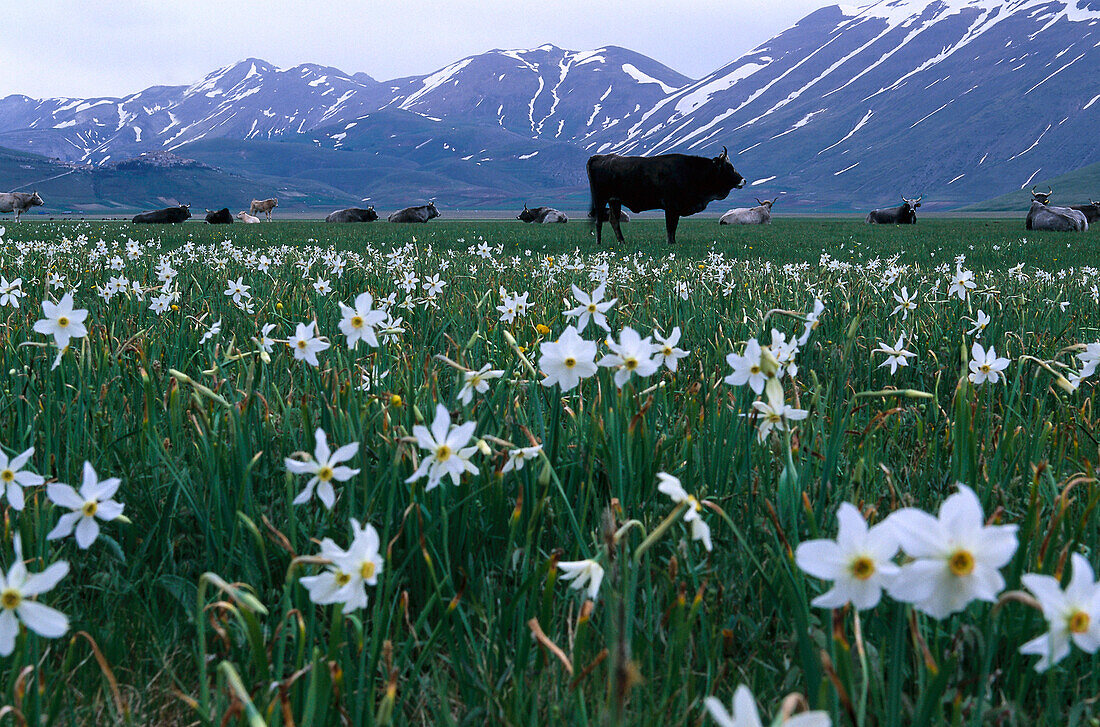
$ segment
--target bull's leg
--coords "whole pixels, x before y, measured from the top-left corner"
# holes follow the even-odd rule
[[[675,244],[676,240],[676,230],[680,216],[677,214],[670,211],[666,211],[665,218],[666,223],[667,243],[670,244]]]
[[[20,222],[21,211],[17,208],[14,210],[15,214],[15,221],[16,223]]]
[[[621,243],[625,242],[620,226],[621,216],[621,202],[614,201],[610,203],[610,221],[615,234],[618,241]]]
[[[602,208],[595,212],[595,226],[597,241],[597,245],[602,245],[602,235],[603,215],[604,211]]]

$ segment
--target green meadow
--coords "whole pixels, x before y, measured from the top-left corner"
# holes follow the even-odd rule
[[[0,566],[10,576],[16,534],[31,574],[63,561],[70,570],[49,592],[25,595],[69,617],[62,637],[41,636],[0,596],[0,616],[21,619],[14,646],[0,661],[0,725],[642,725],[718,725],[703,703],[713,695],[728,707],[739,684],[751,688],[765,725],[808,709],[826,711],[836,726],[1092,724],[1099,719],[1100,672],[1084,638],[1044,673],[1020,647],[1052,627],[1023,576],[1040,573],[1068,583],[1074,553],[1100,569],[1097,395],[1085,345],[1100,341],[1097,234],[1027,233],[1021,220],[923,220],[915,228],[879,227],[848,219],[779,219],[768,228],[720,227],[715,220],[682,220],[677,247],[665,246],[661,220],[636,220],[622,226],[628,241],[598,248],[586,224],[531,226],[514,221],[434,221],[426,225],[283,223],[226,226],[8,222],[0,251],[1,452],[10,458],[34,447],[24,466],[46,484],[24,487],[22,509],[4,495]],[[837,508],[851,502],[872,526],[905,507],[935,513],[960,483],[976,492],[989,527],[1015,526],[1016,546],[993,598],[976,600],[942,618],[886,593],[872,608],[811,606],[831,584],[802,570],[795,555],[802,542],[837,538]],[[543,354],[575,320],[573,285],[588,294],[605,282],[608,332],[590,323],[579,334],[607,356],[628,326],[644,337],[681,329],[679,367],[630,377],[620,389],[608,365],[570,390],[544,384]],[[381,562],[361,608],[315,602],[301,578],[349,575],[323,553],[322,540],[349,547],[352,518],[376,528]],[[51,483],[80,486],[83,463],[121,482],[113,498],[126,506],[85,549],[72,536],[49,538],[66,509],[49,495]],[[465,457],[475,470],[428,488],[428,479],[409,480],[429,455],[415,429],[432,426],[441,404],[453,424],[476,423]],[[309,478],[289,471],[285,459],[310,460],[320,428],[333,448],[355,443],[330,509],[316,496],[294,505]],[[751,340],[778,352],[773,331],[800,344],[766,393],[726,381]],[[342,307],[366,291],[386,314],[376,342],[348,348]],[[62,351],[34,325],[69,291],[88,331]],[[604,575],[595,595],[563,579],[560,563],[597,562]],[[971,380],[975,343],[1009,361],[998,382]],[[318,366],[294,357],[296,326],[311,323],[330,346],[317,352]],[[467,373],[488,364],[502,373],[467,404],[458,399]],[[776,388],[792,414],[761,438],[761,409]],[[677,503],[658,490],[658,473],[673,474],[696,500]],[[507,467],[512,449],[542,447],[523,468]],[[690,512],[709,526],[712,549],[693,537]],[[527,309],[506,322],[509,298],[525,292]],[[883,349],[913,353],[892,374]],[[964,270],[974,274],[962,297],[950,289]],[[249,294],[237,303],[224,291],[239,279]],[[907,550],[892,557],[903,568],[919,557]],[[903,287],[912,309],[895,312]],[[1,297],[18,286],[17,308]]]

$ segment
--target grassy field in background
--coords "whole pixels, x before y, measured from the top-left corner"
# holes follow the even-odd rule
[[[829,587],[796,566],[793,552],[805,540],[837,537],[837,508],[850,501],[874,524],[907,505],[934,513],[958,482],[974,488],[991,523],[1018,525],[1018,549],[1003,570],[1006,592],[1021,591],[1025,572],[1066,576],[1073,552],[1100,569],[1096,471],[1100,434],[1093,378],[1070,391],[1062,378],[1081,368],[1077,353],[1100,338],[1099,234],[1029,234],[1020,220],[927,220],[912,228],[876,227],[845,219],[782,219],[767,227],[720,227],[714,220],[684,220],[674,249],[664,244],[661,220],[637,220],[623,226],[628,242],[597,248],[586,224],[534,226],[512,221],[434,221],[426,225],[282,223],[230,227],[31,222],[6,225],[0,259],[5,285],[21,277],[19,308],[2,304],[0,445],[9,457],[34,447],[27,469],[77,487],[85,460],[104,478],[118,476],[126,521],[105,522],[91,547],[46,538],[62,512],[41,486],[27,488],[21,511],[5,497],[0,566],[8,569],[17,532],[31,573],[64,559],[69,575],[38,600],[69,615],[69,632],[52,640],[23,629],[0,671],[0,724],[403,725],[711,725],[704,698],[729,703],[738,684],[749,685],[768,724],[792,692],[842,726],[1092,724],[1100,717],[1095,657],[1077,650],[1044,674],[1018,648],[1048,627],[1022,593],[938,620],[888,596],[870,610],[812,608],[810,601]],[[540,355],[565,331],[572,284],[589,291],[607,283],[609,333],[682,330],[680,366],[616,386],[607,368],[570,391],[541,385]],[[725,381],[747,341],[801,336],[817,299],[822,311],[781,384],[786,403],[808,415],[761,441],[753,405],[764,396]],[[384,564],[362,610],[314,604],[299,579],[323,572],[320,541],[349,545],[351,518],[377,527]],[[474,473],[431,489],[409,479],[424,456],[412,432],[434,420],[438,404],[458,423],[475,421]],[[334,447],[355,442],[352,479],[336,484],[336,505],[292,504],[308,478],[289,473],[284,459],[313,450],[318,427]],[[403,329],[348,350],[339,308],[367,290]],[[74,288],[89,331],[62,355],[34,326],[47,302]],[[701,499],[714,550],[693,539],[680,507],[656,489],[662,471]],[[1000,384],[975,385],[966,377],[975,341],[1012,360]],[[596,599],[568,587],[558,563],[598,559],[606,574]],[[284,340],[311,320],[331,344],[315,367],[295,359]],[[490,363],[504,374],[468,404],[458,401],[462,372]],[[500,288],[529,295],[527,314],[502,322]],[[891,375],[881,352],[904,334],[914,358]],[[519,471],[503,472],[511,449],[538,443],[543,452]],[[958,265],[975,273],[965,301],[947,294]],[[237,278],[250,288],[251,311],[234,304],[223,291]],[[894,312],[903,285],[918,303],[906,317]],[[607,354],[606,332],[590,324],[581,334]],[[101,288],[121,275],[126,289],[104,297]],[[430,297],[423,282],[436,274],[446,286]],[[272,323],[273,350],[263,353],[259,336]],[[149,304],[165,293],[175,295],[163,314]],[[410,274],[419,279],[410,294],[399,286]],[[975,334],[979,308],[991,321]]]

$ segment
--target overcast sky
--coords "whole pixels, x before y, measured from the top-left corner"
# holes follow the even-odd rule
[[[636,50],[692,77],[701,77],[778,33],[818,7],[835,4],[837,0],[509,0],[413,0],[376,2],[255,0],[13,0],[5,5],[0,24],[0,97],[15,93],[33,96],[121,96],[155,85],[189,85],[214,69],[248,57],[262,58],[284,68],[306,62],[334,66],[350,73],[363,71],[380,80],[429,73],[455,60],[494,48],[530,48],[546,43],[580,51],[613,44]]]

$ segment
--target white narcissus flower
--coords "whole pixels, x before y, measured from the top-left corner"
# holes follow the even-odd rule
[[[674,503],[687,505],[684,515],[684,521],[691,524],[692,539],[700,541],[708,552],[712,550],[712,541],[709,527],[702,519],[701,514],[703,507],[698,499],[686,492],[678,478],[660,471],[657,475],[659,481],[658,491],[670,497]]]
[[[974,273],[969,270],[964,270],[960,265],[957,269],[954,277],[948,291],[948,298],[957,295],[959,299],[965,301],[970,291],[976,288],[976,284],[974,280]]]
[[[973,600],[995,602],[1006,584],[999,570],[1010,562],[1017,548],[1017,525],[985,526],[982,507],[974,491],[960,482],[959,491],[942,502],[937,518],[916,508],[903,509],[890,515],[886,521],[893,529],[903,552],[914,560],[902,566],[887,591],[894,599],[912,604],[919,610],[936,619],[942,619],[965,608]]]
[[[368,292],[359,294],[355,299],[354,307],[348,306],[341,302],[342,319],[339,324],[339,329],[347,338],[348,349],[353,349],[360,340],[372,347],[379,346],[375,330],[384,323],[387,317],[385,311],[373,309],[373,296]]]
[[[620,388],[635,374],[641,377],[648,377],[659,369],[660,361],[652,358],[655,348],[649,336],[642,338],[633,328],[627,327],[621,331],[619,341],[615,342],[609,335],[605,343],[612,353],[604,356],[599,362],[599,366],[615,369],[614,382]]]
[[[493,370],[490,364],[486,364],[477,371],[469,371],[463,372],[464,383],[457,397],[459,401],[466,405],[471,404],[474,392],[485,394],[489,387],[488,380],[501,378],[504,372],[500,370]]]
[[[803,346],[807,343],[811,334],[820,324],[820,318],[825,309],[823,302],[819,299],[815,299],[813,311],[807,315],[803,333],[798,340],[798,346]]]
[[[786,431],[788,427],[787,421],[800,421],[806,419],[809,411],[795,408],[786,404],[784,392],[781,384],[778,379],[769,379],[766,388],[768,402],[758,400],[753,402],[752,407],[761,416],[758,425],[758,436],[760,442],[764,442],[772,431]]]
[[[295,333],[288,341],[288,345],[292,350],[295,359],[304,361],[315,367],[320,366],[316,354],[330,347],[328,342],[316,335],[315,322],[297,324]]]
[[[100,530],[97,519],[106,522],[114,520],[122,514],[125,505],[112,500],[120,485],[120,478],[110,478],[100,481],[90,462],[85,461],[83,468],[83,479],[79,493],[68,484],[54,483],[47,485],[47,495],[54,504],[72,511],[61,516],[58,523],[47,536],[48,541],[66,537],[74,532],[78,547],[86,550],[98,537]]]
[[[980,309],[977,311],[976,318],[971,322],[974,324],[972,328],[967,331],[967,335],[973,335],[977,338],[980,338],[985,329],[991,321],[991,317]]]
[[[88,310],[73,308],[73,295],[67,292],[57,304],[42,300],[43,319],[37,321],[34,325],[34,330],[41,334],[53,336],[58,348],[63,349],[69,345],[71,338],[81,338],[87,335],[87,330],[84,324],[88,314]]]
[[[478,474],[479,469],[468,460],[478,450],[477,446],[466,446],[473,436],[476,429],[476,422],[466,422],[460,425],[452,425],[449,412],[442,404],[437,404],[436,413],[430,430],[422,425],[414,426],[413,433],[420,447],[431,453],[421,461],[419,468],[405,481],[409,484],[427,476],[429,481],[424,490],[429,491],[437,486],[445,475],[449,475],[455,485],[459,485],[463,473]]]
[[[735,692],[732,712],[728,711],[721,701],[714,697],[707,697],[704,702],[706,708],[712,718],[719,727],[763,727],[751,690],[746,686],[741,684]],[[782,723],[783,727],[831,727],[831,720],[827,713],[822,711],[811,711],[792,716]]]
[[[577,325],[578,332],[583,332],[587,326],[590,320],[606,331],[610,331],[610,327],[606,322],[606,312],[617,303],[617,298],[606,301],[603,300],[607,283],[603,283],[591,294],[586,293],[575,285],[571,286],[573,294],[579,305],[572,309],[565,311],[563,315],[574,316],[578,318]]]
[[[912,311],[916,310],[917,306],[916,298],[917,294],[916,290],[911,296],[908,291],[907,287],[903,286],[901,293],[893,293],[893,297],[898,304],[893,310],[891,315],[895,315],[902,311],[903,320],[907,320],[908,314]]]
[[[0,656],[8,656],[13,652],[21,621],[32,631],[46,638],[59,638],[69,629],[69,622],[66,615],[57,610],[31,599],[53,589],[69,571],[69,564],[64,561],[55,562],[39,573],[32,574],[28,572],[24,563],[20,536],[16,535],[14,539],[14,560],[6,575],[0,572]]]
[[[322,541],[320,555],[331,563],[324,572],[314,576],[303,577],[298,580],[309,592],[311,601],[317,605],[343,604],[345,613],[365,608],[367,604],[366,586],[375,586],[379,575],[384,569],[384,559],[379,551],[380,541],[377,531],[369,523],[364,526],[352,518],[353,541],[347,550],[340,549],[329,537]]]
[[[523,469],[527,461],[537,458],[543,451],[542,445],[536,445],[529,447],[509,450],[508,459],[501,470],[502,474],[512,471],[518,471]]]
[[[677,325],[666,338],[655,330],[653,336],[655,342],[656,354],[659,362],[675,373],[678,367],[678,361],[690,355],[691,351],[686,351],[677,347],[681,337],[681,328]]]
[[[200,339],[200,344],[204,343],[216,336],[220,335],[221,331],[222,319],[219,318]]]
[[[582,379],[595,375],[597,368],[595,361],[597,347],[595,342],[583,340],[575,327],[568,326],[557,341],[543,341],[540,346],[542,353],[538,365],[548,375],[541,382],[543,386],[549,387],[558,384],[564,393],[577,387]]]
[[[1002,379],[1003,373],[1011,363],[1010,359],[997,356],[995,348],[991,346],[987,351],[976,341],[972,346],[971,357],[969,364],[970,373],[968,377],[970,381],[976,385],[980,385],[988,381],[995,384]]]
[[[24,499],[22,489],[26,487],[41,486],[44,482],[44,478],[40,475],[22,469],[33,455],[35,450],[31,447],[9,460],[6,454],[0,449],[0,487],[6,495],[11,506],[17,511],[22,511],[24,507]]]
[[[905,342],[906,334],[902,333],[893,347],[889,347],[880,341],[879,348],[874,349],[871,353],[880,352],[887,354],[887,359],[878,366],[881,367],[890,366],[890,373],[895,374],[899,366],[908,367],[908,358],[915,358],[916,354],[905,349]]]
[[[748,340],[742,355],[731,353],[727,355],[726,361],[733,369],[733,373],[724,378],[726,384],[740,386],[747,383],[754,392],[759,394],[763,391],[767,378],[763,370],[763,355],[762,348],[754,337]]]
[[[564,581],[573,581],[569,584],[571,589],[580,590],[587,586],[587,595],[589,599],[595,601],[604,576],[604,570],[599,563],[590,559],[572,562],[559,562],[556,567],[564,573],[559,578]]]
[[[1020,647],[1020,653],[1041,657],[1034,667],[1039,672],[1045,671],[1069,654],[1071,641],[1088,654],[1095,654],[1100,647],[1100,585],[1095,580],[1092,567],[1083,555],[1075,553],[1072,557],[1072,575],[1069,583],[1063,591],[1057,578],[1045,575],[1025,574],[1021,579],[1022,583],[1038,600],[1049,627],[1047,632]]]
[[[807,541],[799,545],[795,553],[796,562],[800,569],[817,578],[834,582],[832,588],[812,601],[814,607],[836,609],[850,602],[856,609],[863,610],[875,607],[881,599],[882,593],[899,571],[899,567],[892,561],[900,548],[891,527],[884,522],[869,528],[858,508],[845,501],[838,510],[837,518],[839,526],[836,540],[822,539]]]
[[[335,491],[331,482],[346,482],[361,471],[340,465],[353,457],[358,452],[359,442],[354,442],[343,446],[332,452],[327,441],[327,435],[320,427],[315,430],[315,444],[314,459],[306,461],[301,461],[291,458],[285,458],[284,463],[288,471],[294,474],[308,474],[313,475],[305,487],[293,500],[294,505],[304,504],[311,498],[315,488],[319,499],[327,509],[331,510],[335,502]]]

